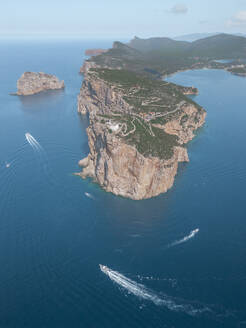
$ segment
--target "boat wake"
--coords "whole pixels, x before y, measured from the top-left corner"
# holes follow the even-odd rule
[[[33,149],[38,151],[42,150],[42,147],[36,139],[29,133],[25,133],[25,135],[26,139]]]
[[[89,198],[94,200],[95,199],[93,195],[87,192],[85,192],[85,196]]]
[[[163,295],[159,296],[151,290],[147,288],[142,284],[136,282],[126,277],[120,273],[116,271],[111,270],[106,266],[99,264],[101,271],[107,275],[112,281],[116,283],[120,286],[125,289],[130,293],[136,296],[141,299],[147,300],[152,302],[158,306],[163,306],[172,311],[179,312],[183,312],[189,315],[194,316],[200,314],[204,312],[212,312],[209,308],[202,306],[198,304],[196,309],[193,305],[185,303],[184,299],[181,301],[167,295]]]
[[[192,230],[190,233],[190,234],[179,240],[175,241],[169,245],[168,244],[168,248],[184,243],[195,237],[195,236],[199,231],[199,229],[194,229],[196,230]]]
[[[35,158],[37,162],[37,167],[40,167],[44,174],[45,174],[47,182],[55,188],[59,186],[59,183],[56,178],[50,166],[49,159],[45,150],[35,138],[29,133],[25,133],[25,137],[28,143],[32,148],[33,149],[35,154]]]

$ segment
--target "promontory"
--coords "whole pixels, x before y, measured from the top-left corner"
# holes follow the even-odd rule
[[[17,82],[17,95],[22,95],[24,96],[31,95],[42,92],[43,91],[61,89],[65,88],[64,81],[60,81],[56,76],[48,74],[41,72],[38,73],[34,72],[25,72],[20,78]]]
[[[194,132],[205,123],[206,111],[188,96],[199,92],[195,87],[181,86],[163,80],[164,76],[183,70],[204,68],[229,69],[233,66],[241,64],[240,59],[243,58],[246,45],[246,39],[228,35],[222,34],[216,36],[190,43],[161,38],[140,39],[136,37],[127,44],[115,42],[112,49],[86,60],[80,70],[84,75],[84,80],[78,98],[78,112],[82,114],[88,114],[90,122],[87,131],[90,150],[88,156],[78,163],[84,168],[79,175],[83,178],[90,177],[108,192],[125,197],[137,200],[153,197],[165,192],[173,186],[179,162],[189,162],[186,144],[195,136]],[[230,50],[221,52],[221,48]],[[233,62],[226,61],[229,57]],[[235,47],[230,46],[235,43]]]
[[[189,158],[184,144],[194,137],[194,131],[204,123],[206,113],[204,109],[192,101],[186,94],[197,94],[197,89],[179,86],[174,84],[154,79],[124,69],[98,68],[89,68],[84,75],[84,81],[78,99],[78,111],[83,114],[89,113],[90,124],[87,130],[90,151],[89,155],[79,162],[83,169],[79,176],[83,178],[90,177],[107,191],[122,196],[137,200],[154,197],[170,189],[173,185],[179,162],[188,162]]]

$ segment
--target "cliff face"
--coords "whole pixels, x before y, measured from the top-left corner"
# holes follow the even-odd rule
[[[82,178],[91,177],[107,191],[122,196],[137,200],[153,197],[165,192],[172,187],[178,166],[178,162],[187,162],[189,161],[186,149],[182,147],[175,147],[173,156],[168,160],[161,160],[157,157],[147,158],[142,155],[133,147],[123,142],[113,134],[110,134],[102,128],[101,124],[93,124],[87,130],[88,137],[89,141],[90,153],[87,158],[83,159],[79,164],[84,167],[82,173],[80,174]]]
[[[125,95],[119,87],[108,83],[94,74],[86,74],[78,99],[78,111],[83,114],[89,113],[90,119],[90,124],[87,130],[90,152],[88,156],[78,163],[83,169],[79,175],[83,178],[91,177],[103,188],[107,191],[122,196],[137,200],[149,198],[153,197],[165,192],[172,187],[177,170],[179,162],[188,162],[189,160],[186,148],[180,145],[187,142],[193,138],[193,131],[204,123],[205,115],[205,110],[198,110],[193,104],[184,104],[175,110],[172,110],[177,115],[164,124],[153,124],[152,126],[155,131],[162,131],[170,135],[174,135],[178,142],[173,146],[170,155],[165,158],[158,156],[148,155],[138,150],[139,147],[129,141],[129,137],[135,135],[138,127],[137,123],[151,124],[140,120],[141,115],[134,112],[136,108],[125,100]],[[124,115],[131,118],[129,128],[122,119]],[[154,133],[150,126],[150,132]],[[136,134],[136,139],[140,136]]]
[[[32,72],[25,72],[17,82],[17,95],[31,95],[44,91],[49,90],[60,89],[64,88],[64,81],[60,81],[56,76],[48,74],[46,74],[42,72],[38,73]]]
[[[80,92],[78,96],[78,112],[82,114],[90,113],[90,116],[96,115],[97,113],[101,114],[105,114],[110,113],[115,110],[121,112],[131,112],[131,106],[123,100],[123,95],[118,91],[117,91],[112,87],[106,84],[103,80],[91,78],[90,75],[87,74],[83,82]],[[87,66],[85,72],[88,72],[89,68]]]

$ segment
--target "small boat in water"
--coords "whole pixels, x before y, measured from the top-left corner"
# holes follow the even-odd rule
[[[85,196],[89,198],[94,199],[93,195],[89,194],[91,193],[85,192]]]
[[[102,272],[106,273],[110,272],[110,270],[107,266],[100,264],[99,265],[99,266]]]

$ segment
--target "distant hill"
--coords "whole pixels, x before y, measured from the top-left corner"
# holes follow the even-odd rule
[[[171,52],[176,51],[183,50],[187,47],[189,47],[189,43],[187,42],[181,41],[177,41],[170,38],[164,37],[153,38],[145,39],[140,39],[142,38],[135,37],[134,39],[130,41],[128,45],[133,48],[143,52],[150,52],[158,50],[158,51]]]
[[[199,33],[189,34],[175,37],[172,39],[178,41],[182,41],[191,42],[196,41],[200,39],[206,38],[217,35],[222,34],[224,33],[214,32],[216,33]],[[231,35],[240,36],[246,37],[246,34],[240,33],[236,33]]]
[[[220,34],[213,36],[195,41],[191,43],[189,49],[189,53],[193,56],[205,57],[227,58],[237,58],[246,56],[246,39],[245,37],[226,34]]]
[[[246,57],[246,38],[242,36],[239,36],[221,33],[204,38],[191,42],[182,41],[178,41],[167,38],[158,38],[142,39],[135,37],[129,44],[130,47],[135,49],[144,53],[150,53],[164,55],[186,56],[190,56],[215,58],[231,58]]]
[[[190,34],[174,37],[173,39],[177,41],[182,41],[191,42],[201,39],[209,37],[220,34],[221,33],[193,33],[195,34]]]
[[[164,75],[176,72],[182,70],[215,66],[214,60],[219,59],[246,59],[246,37],[226,34],[217,34],[191,42],[183,41],[178,41],[168,38],[155,38],[143,39],[136,37],[127,44],[119,42],[114,43],[113,48],[104,53],[92,59],[98,65],[104,67],[122,68],[158,78]]]

